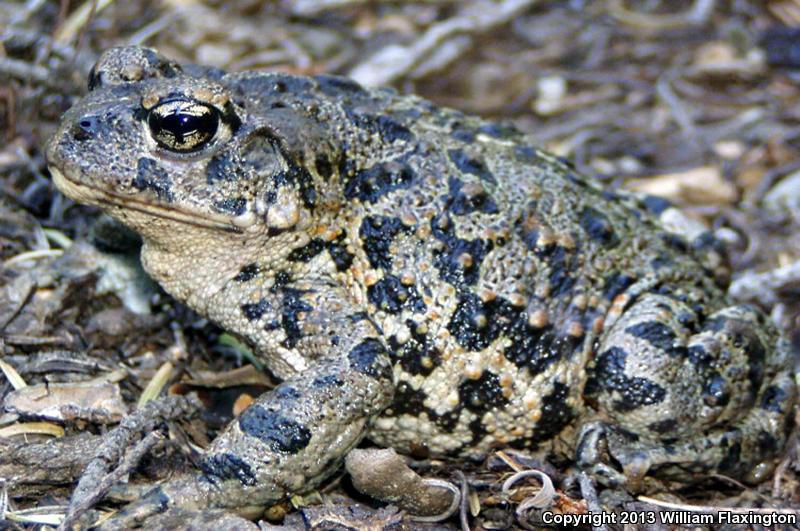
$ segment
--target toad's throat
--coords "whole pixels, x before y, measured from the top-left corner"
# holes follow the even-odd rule
[[[96,205],[102,208],[109,205],[189,225],[229,232],[241,232],[255,223],[255,216],[250,212],[235,218],[228,216],[195,210],[179,206],[172,206],[168,208],[134,197],[125,197],[112,192],[72,180],[56,167],[49,167],[55,186],[67,196],[79,202]]]

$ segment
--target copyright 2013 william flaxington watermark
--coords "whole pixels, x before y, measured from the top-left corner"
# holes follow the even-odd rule
[[[734,524],[771,526],[778,525],[797,525],[797,514],[793,512],[761,510],[757,511],[738,510],[720,510],[706,513],[677,510],[645,511],[591,512],[576,514],[564,514],[547,511],[541,512],[541,523],[547,525],[580,526],[590,525],[594,527],[602,525],[635,525],[656,524],[673,525]]]

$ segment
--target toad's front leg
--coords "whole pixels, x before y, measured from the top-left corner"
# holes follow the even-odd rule
[[[141,500],[127,507],[114,518],[114,526],[129,527],[171,507],[194,510],[216,507],[241,510],[278,501],[292,494],[310,490],[335,471],[348,451],[360,441],[370,420],[386,407],[392,399],[393,377],[389,354],[374,324],[364,314],[343,306],[340,300],[331,306],[325,302],[337,299],[313,289],[304,289],[301,294],[306,303],[298,325],[299,339],[293,346],[309,363],[308,367],[258,399],[215,440],[204,456],[201,466],[202,473],[167,483],[153,490]],[[273,316],[264,314],[263,321],[282,320],[281,314]]]

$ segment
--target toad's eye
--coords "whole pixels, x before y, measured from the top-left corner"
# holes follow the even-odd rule
[[[180,99],[162,102],[150,110],[148,117],[148,126],[153,137],[160,146],[171,151],[185,153],[200,150],[212,140],[218,128],[220,120],[219,112],[213,107],[193,100]]]

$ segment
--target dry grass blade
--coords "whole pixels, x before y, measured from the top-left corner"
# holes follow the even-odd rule
[[[93,15],[95,15],[108,7],[114,0],[88,0],[83,4],[70,15],[58,29],[54,37],[55,44],[65,45],[73,39],[87,23]]]
[[[45,258],[56,258],[63,255],[63,250],[57,249],[45,249],[43,250],[29,251],[15,256],[5,261],[3,265],[5,267],[11,267],[27,261],[37,260]]]
[[[0,429],[0,438],[6,438],[19,435],[33,435],[31,434],[47,435],[55,437],[62,437],[66,434],[62,427],[52,423],[44,422],[32,422],[28,423],[20,423],[5,427]]]
[[[23,388],[27,386],[27,384],[20,374],[16,370],[13,366],[4,361],[5,360],[0,359],[0,369],[6,377],[13,388],[16,390]]]
[[[146,404],[160,395],[162,390],[172,377],[173,365],[171,362],[165,362],[158,370],[152,379],[145,388],[137,403],[137,408],[141,408]]]
[[[538,478],[542,485],[540,489],[535,496],[528,498],[518,507],[517,512],[520,513],[532,508],[541,509],[551,505],[556,495],[555,488],[551,479],[548,475],[541,471],[537,470],[524,470],[514,474],[503,483],[502,489],[503,493],[508,495],[512,486],[520,480],[530,477],[534,477]]]
[[[424,479],[423,483],[428,486],[445,489],[450,491],[452,495],[452,501],[450,506],[440,514],[431,516],[412,516],[412,520],[423,522],[439,522],[447,519],[457,511],[461,502],[461,493],[459,488],[447,481],[431,478],[433,479]]]
[[[691,8],[685,12],[679,14],[663,15],[649,15],[635,12],[625,8],[623,0],[612,0],[609,4],[609,13],[615,18],[626,24],[639,28],[652,30],[682,27],[686,25],[701,25],[706,21],[713,11],[716,4],[716,0],[696,0]]]
[[[63,520],[65,507],[61,506],[45,506],[32,509],[9,511],[4,512],[2,515],[5,519],[25,524],[34,524],[50,526],[58,526]]]

